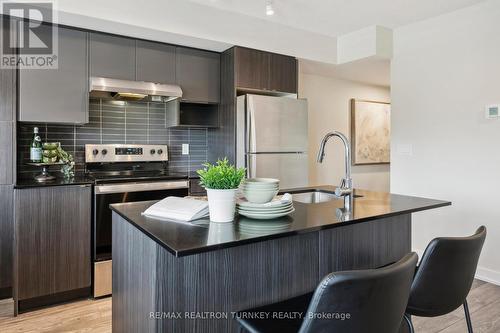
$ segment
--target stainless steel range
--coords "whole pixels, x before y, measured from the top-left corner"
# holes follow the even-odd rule
[[[93,285],[94,298],[111,294],[112,240],[112,215],[109,204],[163,199],[168,196],[184,196],[188,195],[189,182],[186,174],[172,173],[168,172],[168,147],[164,145],[137,145],[122,144],[108,145],[85,145],[86,175],[94,181],[93,229],[93,251],[92,256],[94,264]]]

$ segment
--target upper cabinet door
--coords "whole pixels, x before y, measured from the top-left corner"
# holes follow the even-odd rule
[[[103,77],[127,80],[136,80],[136,43],[135,39],[114,36],[98,33],[90,33],[90,58],[91,76]]]
[[[297,93],[297,60],[293,57],[282,55],[251,49],[240,47],[235,47],[235,59],[236,87],[242,89],[252,89],[266,91],[272,91],[290,93]]]
[[[239,47],[235,47],[235,60],[236,82],[236,87],[241,88],[264,90],[269,90],[270,53],[257,50]]]
[[[138,40],[136,46],[136,65],[136,79],[139,81],[145,81],[150,82],[172,84],[176,82],[175,70],[176,62],[176,58],[175,54],[176,50],[174,46],[157,43]]]
[[[218,53],[187,48],[176,47],[176,73],[177,83],[181,86],[183,93],[182,100],[191,102],[208,103],[218,103],[220,98],[220,56]]]
[[[270,54],[270,77],[269,90],[290,93],[297,93],[297,61],[295,58],[288,56],[276,54]]]
[[[19,121],[29,121],[59,123],[88,123],[88,79],[87,32],[58,27],[58,68],[41,70],[25,69],[19,70]]]

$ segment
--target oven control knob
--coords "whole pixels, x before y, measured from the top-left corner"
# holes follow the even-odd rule
[[[155,149],[151,149],[150,152],[151,156],[152,155],[156,153]]]
[[[158,149],[157,153],[160,155],[163,154],[163,150],[162,149]]]
[[[107,153],[107,149],[104,149],[101,151],[102,155],[106,155]]]
[[[93,156],[98,155],[99,151],[97,149],[93,149],[92,154],[95,155]]]

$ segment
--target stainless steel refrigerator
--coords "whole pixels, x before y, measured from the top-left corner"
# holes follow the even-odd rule
[[[264,177],[280,179],[280,188],[284,189],[304,186],[308,186],[308,125],[307,100],[288,97],[278,97],[247,94],[237,97],[237,165],[247,167],[247,177]]]

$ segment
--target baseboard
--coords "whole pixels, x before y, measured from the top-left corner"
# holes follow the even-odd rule
[[[479,266],[478,265],[476,272],[475,278],[480,280],[500,286],[500,272]],[[419,257],[419,262],[423,254],[423,251],[419,249],[413,249],[413,251],[417,253]]]
[[[35,298],[19,300],[18,303],[18,312],[21,313],[40,308],[56,304],[58,304],[83,298],[88,298],[91,294],[91,287],[84,287],[86,288],[77,289],[44,296],[36,297]]]
[[[478,267],[476,273],[476,278],[480,280],[500,286],[500,272],[489,269],[482,267]]]

